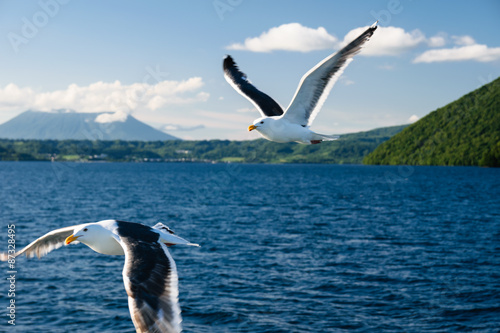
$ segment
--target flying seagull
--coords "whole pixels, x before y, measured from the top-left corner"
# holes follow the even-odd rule
[[[0,253],[0,260],[5,261],[23,253],[28,257],[36,256],[39,258],[64,245],[81,242],[99,253],[111,255],[125,255],[125,262],[123,270],[123,279],[127,294],[130,313],[137,332],[173,333],[181,332],[181,321],[180,308],[178,302],[178,278],[175,262],[166,247],[177,244],[199,246],[177,236],[166,226],[160,223],[152,227],[137,223],[112,220],[105,220],[99,222],[82,224],[54,230],[39,238],[15,254]]]
[[[224,77],[234,89],[253,103],[263,117],[257,119],[248,127],[249,131],[256,130],[266,139],[277,142],[297,142],[305,144],[315,144],[325,141],[336,140],[336,136],[319,134],[312,131],[309,128],[334,84],[346,67],[352,60],[353,56],[359,52],[363,44],[367,42],[377,28],[377,21],[353,41],[339,51],[329,56],[315,66],[304,75],[290,104],[284,113],[280,105],[269,96],[256,88],[239,69],[231,56],[227,55],[224,59],[223,63]]]

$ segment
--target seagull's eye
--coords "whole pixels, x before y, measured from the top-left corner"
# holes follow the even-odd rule
[[[84,233],[85,232],[89,230],[86,228],[83,229]]]
[[[265,122],[261,121],[260,124],[263,124]]]

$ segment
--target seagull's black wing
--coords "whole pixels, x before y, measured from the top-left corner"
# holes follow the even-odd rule
[[[279,116],[283,114],[283,110],[280,105],[269,96],[256,88],[256,87],[249,82],[245,74],[241,72],[234,61],[231,56],[227,55],[224,59],[223,64],[224,76],[228,83],[238,92],[254,104],[262,116]]]
[[[123,273],[124,285],[129,298],[129,309],[137,332],[142,333],[150,332],[161,333],[177,333],[181,331],[181,321],[180,308],[178,302],[178,277],[175,263],[165,244],[158,242],[160,235],[149,227],[141,224],[117,221],[117,230],[125,255],[125,262]]]

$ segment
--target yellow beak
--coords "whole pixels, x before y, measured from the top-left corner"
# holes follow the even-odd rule
[[[251,125],[248,127],[248,131],[251,131],[257,128],[255,125]]]
[[[72,235],[68,237],[67,237],[65,241],[66,246],[67,245],[74,241],[78,238],[82,236],[76,236]]]

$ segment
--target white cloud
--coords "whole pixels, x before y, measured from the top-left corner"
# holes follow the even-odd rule
[[[459,61],[465,61],[470,60],[482,62],[488,62],[498,60],[500,59],[500,47],[496,47],[492,48],[482,44],[478,44],[470,35],[455,36],[451,36],[451,40],[456,46],[449,48],[442,48],[446,43],[448,39],[446,33],[439,33],[439,34],[428,39],[428,45],[431,47],[441,47],[440,49],[428,50],[417,56],[413,61],[413,63],[429,63],[436,62]]]
[[[453,39],[455,44],[461,46],[473,45],[477,43],[475,41],[471,36],[465,35],[463,36],[452,36],[452,40]]]
[[[227,49],[232,50],[245,50],[255,52],[269,52],[277,50],[305,52],[326,49],[331,49],[335,47],[338,42],[337,38],[331,35],[322,26],[315,29],[303,26],[298,23],[289,23],[272,28],[267,31],[262,33],[259,37],[248,38],[242,43],[235,43],[228,46]]]
[[[448,48],[445,49],[429,50],[416,57],[413,61],[415,63],[430,63],[435,62],[458,61],[465,61],[470,60],[482,62],[488,62],[498,60],[500,60],[500,47],[490,48],[486,45],[476,44],[458,47]]]
[[[429,47],[437,48],[440,47],[444,47],[450,40],[451,39],[455,45],[462,46],[472,45],[476,44],[475,40],[470,36],[468,35],[458,36],[454,36],[448,37],[448,34],[444,32],[440,32],[434,36],[427,39],[427,43]]]
[[[12,83],[0,89],[0,110],[9,110],[16,109],[20,110],[31,109],[43,111],[48,111],[54,109],[72,109],[78,112],[88,112],[119,111],[128,113],[138,110],[156,110],[167,106],[193,103],[206,101],[209,97],[208,92],[198,91],[205,85],[201,77],[194,77],[181,81],[162,81],[153,85],[145,83],[136,83],[129,85],[125,85],[118,81],[110,83],[100,81],[87,86],[69,85],[66,89],[46,92],[37,92],[29,87],[22,88]],[[119,117],[118,113],[113,117]]]
[[[428,46],[431,47],[443,47],[447,42],[447,34],[445,33],[438,33],[436,36],[430,37],[427,41]]]
[[[411,123],[413,123],[419,120],[420,119],[417,115],[413,115],[407,120]]]
[[[389,26],[390,27],[378,27],[371,39],[363,48],[360,54],[367,56],[393,56],[401,54],[418,46],[426,41],[424,34],[418,29],[408,32],[401,28]],[[361,27],[352,30],[345,35],[341,48],[346,45],[362,33],[368,27]]]
[[[26,104],[31,104],[34,98],[35,93],[32,89],[27,87],[25,88],[19,88],[17,85],[10,83],[2,89],[0,87],[0,109],[5,108],[15,108],[19,105]]]
[[[159,130],[166,132],[175,131],[193,131],[206,128],[205,127],[205,126],[201,124],[199,125],[189,126],[185,126],[177,124],[165,124],[160,127],[159,126]]]
[[[100,114],[96,117],[94,121],[98,123],[103,123],[120,122],[124,122],[128,119],[128,114],[122,111],[118,111],[114,113],[106,113]]]
[[[234,50],[244,50],[256,52],[269,52],[277,50],[307,52],[315,50],[331,49],[343,47],[360,35],[360,34],[369,27],[362,27],[354,29],[347,33],[341,44],[335,36],[331,35],[322,27],[315,29],[303,26],[298,23],[289,23],[274,27],[263,33],[259,37],[248,38],[242,43],[235,43],[228,46],[227,49]],[[379,27],[369,42],[363,48],[361,54],[368,56],[391,56],[398,55],[414,48],[425,42],[432,43],[437,46],[442,45],[444,38],[437,36],[432,38],[432,42],[427,40],[424,34],[418,29],[408,32],[401,28],[389,26],[391,27]]]

